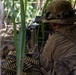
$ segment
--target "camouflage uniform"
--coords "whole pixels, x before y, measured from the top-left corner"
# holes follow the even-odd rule
[[[64,28],[55,31],[52,35],[49,35],[49,37],[40,58],[41,58],[41,63],[43,68],[48,72],[48,75],[51,75],[53,71],[56,72],[56,75],[69,75],[70,71],[73,70],[72,68],[73,68],[73,65],[75,68],[76,69],[76,40],[75,39],[76,38],[76,28],[75,28],[76,26],[73,27],[73,26],[72,27],[67,27],[68,28],[64,27]],[[75,28],[75,29],[71,30],[71,28]],[[73,75],[73,74],[70,74],[70,75]],[[74,75],[76,75],[75,73]],[[65,37],[66,34],[66,37]],[[49,74],[49,73],[51,73]],[[55,74],[54,75],[55,75]]]

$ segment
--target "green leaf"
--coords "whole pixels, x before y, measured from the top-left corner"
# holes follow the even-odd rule
[[[42,16],[45,9],[50,1],[50,0],[46,0],[45,4],[44,4],[43,10],[42,10]],[[51,1],[53,1],[51,0]]]

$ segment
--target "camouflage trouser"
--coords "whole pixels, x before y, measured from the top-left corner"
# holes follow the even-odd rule
[[[76,55],[72,55],[72,56],[67,57],[60,60],[55,63],[54,68],[52,75],[76,75]]]

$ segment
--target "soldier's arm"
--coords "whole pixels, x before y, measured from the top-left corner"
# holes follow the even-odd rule
[[[60,60],[62,61],[56,61],[58,62],[54,63],[54,68],[52,74],[53,75],[73,75],[69,73],[71,72],[69,71],[71,71],[69,67],[69,62],[64,60]]]

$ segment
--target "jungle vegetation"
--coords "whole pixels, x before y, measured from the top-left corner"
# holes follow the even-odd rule
[[[12,17],[12,21],[14,28],[14,38],[16,49],[16,53],[17,63],[16,61],[17,65],[17,75],[22,75],[23,61],[24,63],[25,54],[24,54],[26,49],[25,45],[26,47],[26,38],[25,40],[26,36],[26,26],[31,24],[31,23],[37,15],[42,15],[43,11],[46,7],[50,1],[53,1],[51,0],[2,0],[2,1],[4,5],[4,14],[6,19],[9,15],[10,16]],[[16,23],[21,23],[21,29],[18,36],[16,33]],[[75,9],[76,1],[76,0],[69,0],[72,4]],[[21,60],[22,58],[22,62]]]

